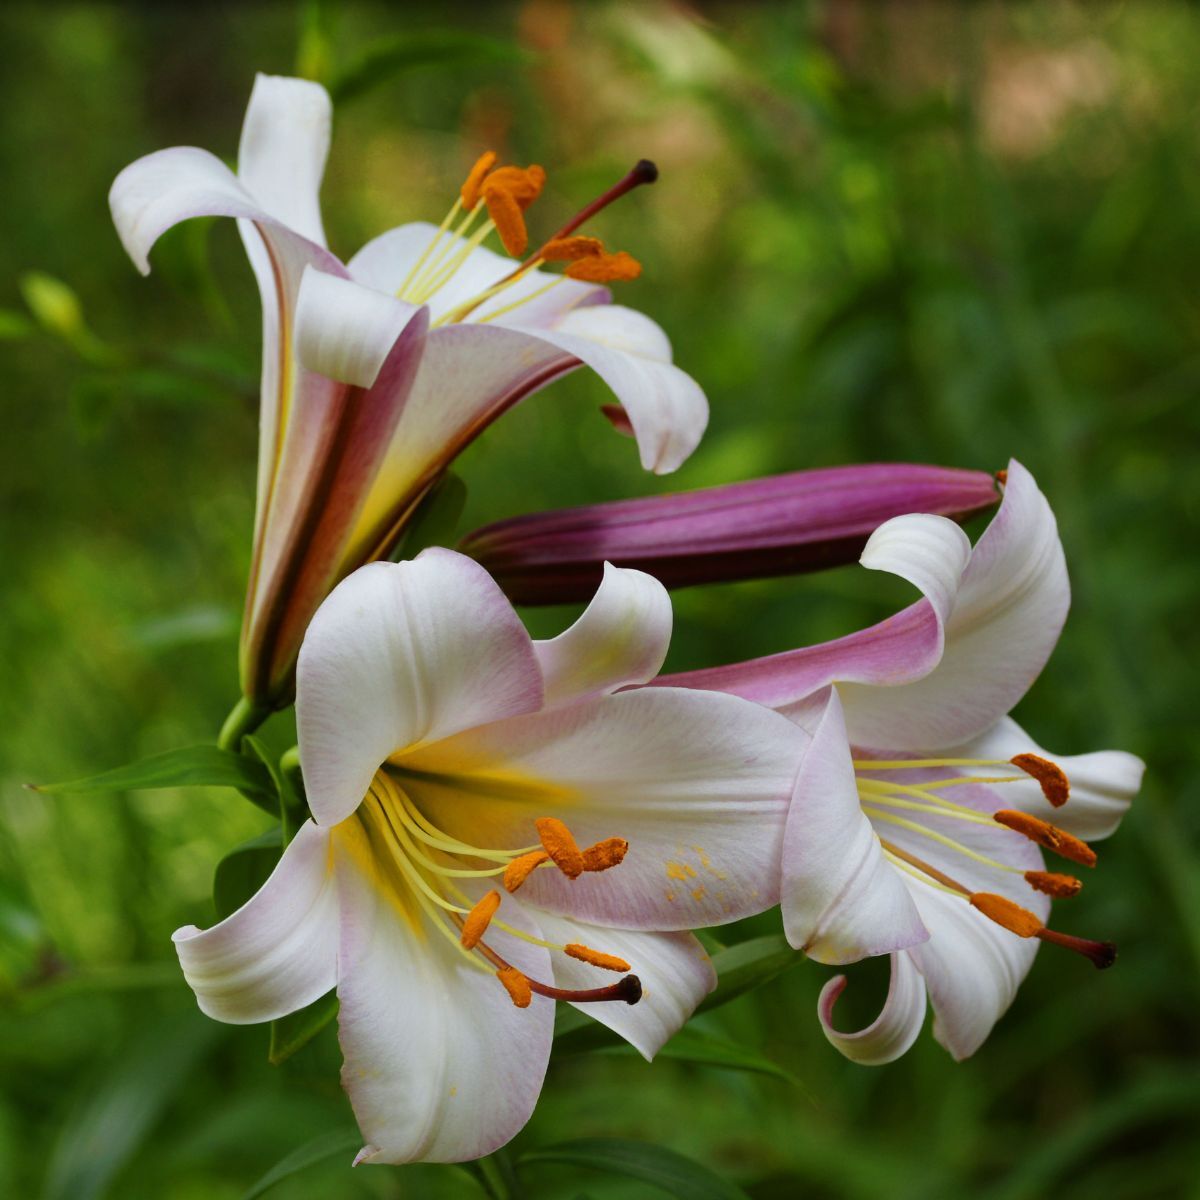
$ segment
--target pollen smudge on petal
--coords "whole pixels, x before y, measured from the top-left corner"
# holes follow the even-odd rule
[[[633,280],[639,277],[642,271],[642,265],[624,250],[613,254],[605,254],[583,258],[571,263],[566,269],[565,273],[568,277],[585,282],[598,283]]]
[[[993,814],[993,819],[1000,824],[1021,834],[1033,841],[1069,860],[1088,867],[1094,866],[1097,860],[1096,854],[1087,843],[1051,824],[1029,814],[1012,810],[1000,810]]]
[[[544,245],[538,256],[549,262],[565,261],[570,262],[585,258],[598,256],[604,253],[603,242],[598,238],[581,235],[553,239]]]
[[[550,860],[550,855],[543,850],[537,850],[525,854],[511,861],[504,870],[503,881],[505,887],[510,893],[515,892],[535,869]]]
[[[600,968],[617,972],[628,972],[631,968],[630,964],[617,956],[599,952],[581,944],[571,943],[564,947],[566,955],[581,961]]]
[[[1069,898],[1078,894],[1082,887],[1082,881],[1071,875],[1042,871],[1029,871],[1024,873],[1025,880],[1036,890],[1055,898]]]
[[[476,946],[486,931],[501,902],[500,894],[493,890],[485,894],[474,906],[466,916],[461,929],[460,940],[463,947],[469,950]]]
[[[628,850],[628,840],[618,837],[611,837],[582,850],[583,871],[588,872],[598,872],[606,870],[621,863]]]
[[[460,193],[463,204],[469,209],[473,209],[480,199],[483,180],[492,169],[497,159],[497,153],[489,150],[479,157],[469,172],[460,189]]]
[[[1026,938],[1037,936],[1044,928],[1043,923],[1035,914],[1002,896],[989,893],[972,893],[969,898],[970,904],[991,920],[1021,937]]]
[[[553,817],[543,817],[535,820],[535,826],[542,844],[550,858],[564,875],[571,879],[577,878],[585,870],[583,855],[570,832],[563,822]]]
[[[1054,807],[1060,807],[1067,802],[1070,792],[1069,779],[1058,765],[1043,757],[1032,753],[1022,753],[1013,757],[1009,762],[1037,780],[1047,801]]]
[[[497,977],[505,988],[516,1007],[525,1008],[531,1004],[532,992],[529,981],[520,971],[513,967],[507,966],[497,971]]]
[[[518,257],[524,253],[528,243],[528,236],[521,208],[511,192],[504,188],[486,184],[483,191],[484,199],[498,235],[506,251],[513,257]]]

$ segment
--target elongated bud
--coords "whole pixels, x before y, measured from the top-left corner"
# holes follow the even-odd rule
[[[566,603],[589,599],[601,581],[604,561],[647,571],[670,588],[805,572],[856,562],[874,528],[892,517],[916,511],[962,520],[993,507],[1000,498],[988,473],[908,464],[870,464],[798,472],[707,489],[524,515],[484,527],[466,536],[458,548],[484,565],[516,603],[528,604]]]

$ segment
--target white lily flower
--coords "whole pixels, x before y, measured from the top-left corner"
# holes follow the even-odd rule
[[[1140,786],[1145,764],[1119,750],[1063,757],[1041,749],[1008,715],[1039,674],[1058,639],[1071,599],[1064,557],[1052,511],[1031,475],[1015,461],[1008,468],[1002,506],[974,549],[959,526],[941,516],[911,515],[888,520],[872,536],[860,560],[865,567],[895,573],[918,587],[926,598],[873,627],[826,644],[656,682],[724,690],[770,705],[813,733],[787,823],[782,906],[788,940],[821,963],[841,964],[884,953],[892,955],[892,986],[878,1020],[851,1035],[834,1029],[831,1011],[846,978],[832,979],[823,990],[818,1012],[827,1038],[848,1057],[867,1064],[891,1061],[909,1049],[923,1025],[927,994],[935,1012],[934,1035],[957,1059],[973,1054],[1011,1003],[1041,941],[1057,943],[1107,967],[1114,947],[1046,928],[1051,899],[1072,897],[1082,886],[1075,876],[1046,871],[1039,845],[1082,866],[1092,866],[1096,855],[1081,838],[1101,838],[1113,832]]]
[[[206,932],[189,926],[174,934],[180,962],[204,1012],[233,1023],[262,1022],[296,1010],[337,986],[345,1085],[367,1144],[360,1161],[460,1161],[484,1155],[511,1138],[528,1119],[539,1093],[551,1046],[554,999],[577,1005],[651,1057],[716,982],[706,954],[687,929],[731,921],[778,903],[784,824],[796,770],[809,736],[779,714],[732,696],[684,689],[620,689],[647,682],[661,665],[670,635],[671,607],[663,586],[641,572],[611,568],[585,614],[559,638],[534,643],[491,577],[471,559],[431,549],[411,562],[365,566],[335,588],[310,625],[299,659],[297,716],[304,781],[312,813],[261,890],[243,908]]]
[[[258,283],[263,309],[263,368],[256,524],[241,648],[242,689],[255,703],[286,704],[303,629],[331,587],[358,565],[387,555],[416,506],[454,457],[492,421],[523,398],[583,364],[608,383],[620,402],[617,423],[630,423],[646,469],[673,471],[696,447],[707,421],[707,402],[695,382],[672,364],[670,344],[653,320],[615,304],[602,282],[634,277],[640,268],[628,255],[607,253],[596,239],[570,235],[581,221],[655,174],[643,163],[520,263],[482,245],[493,231],[515,256],[525,250],[524,212],[542,186],[544,171],[494,166],[494,154],[480,159],[441,228],[415,222],[373,239],[345,265],[326,248],[318,198],[330,138],[331,102],[323,87],[304,80],[259,75],[243,124],[236,174],[206,150],[181,146],[148,155],[121,171],[110,192],[110,207],[122,241],[141,272],[149,272],[148,252],[163,231],[192,216],[234,216]],[[563,275],[537,269],[551,260],[569,262]]]

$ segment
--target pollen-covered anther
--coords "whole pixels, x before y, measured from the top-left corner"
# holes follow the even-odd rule
[[[603,242],[598,238],[581,235],[576,235],[563,238],[552,239],[544,245],[538,256],[548,262],[572,262],[582,259],[601,255],[605,252]]]
[[[480,156],[470,170],[460,189],[460,195],[464,206],[469,209],[473,209],[480,199],[483,181],[491,171],[497,160],[497,153],[489,150]]]
[[[610,837],[582,850],[583,871],[588,872],[600,872],[620,864],[628,851],[628,840],[618,837]]]
[[[481,186],[484,196],[490,189],[498,189],[508,192],[523,212],[540,196],[546,180],[546,174],[543,168],[537,164],[524,169],[513,166],[504,166],[491,171],[483,180]]]
[[[512,966],[504,966],[497,971],[497,977],[508,993],[514,1005],[519,1008],[525,1008],[530,1005],[532,997],[532,990],[530,982],[524,974]]]
[[[1097,860],[1096,854],[1086,842],[1051,824],[1029,814],[1012,810],[999,810],[992,815],[995,821],[1069,860],[1088,867],[1094,866]]]
[[[1047,801],[1054,807],[1061,807],[1069,799],[1070,789],[1068,777],[1057,764],[1041,756],[1031,753],[1021,753],[1008,760],[1038,782]]]
[[[503,874],[503,883],[507,891],[514,892],[522,885],[533,871],[550,860],[549,854],[543,850],[535,850],[522,855],[512,860],[506,867]]]
[[[581,944],[569,943],[563,948],[568,956],[602,969],[623,973],[631,970],[631,965],[619,957],[594,950]]]
[[[1018,936],[1025,938],[1038,936],[1044,927],[1037,915],[1003,896],[990,893],[972,893],[969,897],[970,904],[988,918]]]
[[[466,916],[461,927],[460,938],[461,945],[468,950],[473,949],[479,942],[485,933],[501,902],[500,894],[493,890],[487,893],[477,902]]]
[[[1069,898],[1078,894],[1082,887],[1082,881],[1072,875],[1043,871],[1030,870],[1024,873],[1025,880],[1035,890],[1055,898]]]
[[[528,243],[528,235],[521,209],[512,192],[502,187],[491,185],[485,182],[483,194],[491,220],[506,251],[513,257],[518,257],[524,253]]]
[[[535,820],[535,827],[546,853],[562,873],[571,879],[576,879],[585,869],[583,856],[573,836],[562,821],[553,817],[542,817]]]
[[[639,277],[642,271],[641,263],[624,251],[585,257],[573,262],[566,268],[565,274],[570,278],[585,282],[598,283],[633,280]]]

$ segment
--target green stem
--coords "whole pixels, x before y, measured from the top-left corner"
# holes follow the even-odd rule
[[[243,695],[232,709],[226,719],[217,738],[217,747],[239,753],[243,736],[254,732],[270,716],[271,710],[268,706],[255,703]]]
[[[469,1164],[481,1185],[492,1200],[518,1200],[521,1194],[520,1184],[511,1161],[503,1149]]]

